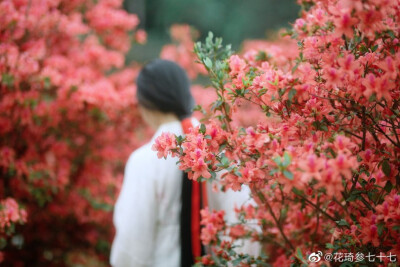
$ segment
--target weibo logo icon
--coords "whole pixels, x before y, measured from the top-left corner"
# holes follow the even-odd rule
[[[308,257],[308,260],[311,262],[318,262],[320,261],[323,254],[321,251],[317,251],[319,252],[315,252],[311,253]]]

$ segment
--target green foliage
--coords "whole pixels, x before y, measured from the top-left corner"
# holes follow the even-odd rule
[[[1,83],[7,86],[8,87],[12,87],[14,83],[14,78],[11,74],[5,73],[3,73],[1,79]]]
[[[202,0],[175,0],[171,1],[153,0],[145,0],[146,13],[145,16],[147,30],[156,31],[162,33],[173,24],[178,23],[186,23],[192,25],[205,35],[211,29],[216,35],[221,36],[229,43],[231,43],[237,48],[244,39],[255,38],[263,38],[266,34],[266,29],[275,30],[282,27],[288,27],[290,22],[294,20],[298,14],[299,8],[294,0],[286,1],[264,0],[210,0],[206,1]],[[126,2],[132,2],[135,0],[126,0]]]
[[[222,46],[222,38],[214,38],[213,32],[209,32],[208,36],[205,41],[205,43],[197,42],[194,47],[194,51],[199,59],[199,63],[203,64],[208,71],[212,86],[216,89],[216,91],[218,98],[214,103],[212,107],[212,111],[221,111],[221,115],[219,117],[220,121],[225,121],[223,128],[229,127],[228,126],[230,119],[227,115],[230,111],[230,107],[229,103],[225,100],[224,96],[225,88],[225,84],[229,78],[228,74],[229,68],[227,60],[232,54],[231,45]]]

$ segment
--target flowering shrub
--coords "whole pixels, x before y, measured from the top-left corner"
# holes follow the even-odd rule
[[[6,266],[27,265],[71,265],[100,266],[102,261],[108,262],[109,243],[113,235],[111,209],[120,185],[125,161],[132,149],[140,144],[140,138],[132,138],[134,132],[141,132],[139,116],[134,106],[134,89],[133,80],[137,72],[134,68],[121,69],[124,64],[124,56],[133,41],[132,36],[141,44],[147,38],[143,31],[131,34],[139,22],[136,15],[130,15],[121,9],[122,0],[76,1],[59,0],[27,1],[5,0],[0,2],[0,172],[1,178],[0,186],[0,262]]]
[[[9,198],[2,200],[0,206],[1,207],[0,214],[0,228],[9,235],[13,233],[15,228],[15,224],[19,223],[22,224],[27,221],[26,220],[26,210],[20,208],[17,202],[12,198]]]
[[[249,51],[242,56],[232,55],[229,47],[223,47],[221,39],[214,39],[211,33],[204,44],[196,43],[195,48],[199,61],[206,67],[217,96],[212,108],[214,116],[186,136],[178,137],[172,143],[170,135],[161,136],[158,141],[159,155],[179,156],[181,170],[189,171],[189,179],[214,180],[219,172],[223,190],[240,190],[242,185],[249,186],[256,205],[247,205],[238,208],[239,225],[229,226],[220,221],[221,214],[211,215],[209,211],[203,211],[202,243],[212,245],[212,253],[204,257],[199,265],[220,266],[230,262],[234,265],[248,266],[253,263],[276,266],[307,265],[318,256],[321,261],[312,264],[329,265],[331,261],[352,263],[351,258],[327,258],[313,252],[355,255],[392,255],[374,259],[375,263],[366,258],[358,258],[358,264],[371,265],[379,262],[386,266],[400,260],[400,136],[400,78],[399,74],[400,62],[400,4],[399,0],[375,1],[320,0],[301,2],[303,9],[302,16],[286,34],[298,43],[298,47],[287,44],[286,61],[274,45],[264,46],[257,52]],[[233,116],[240,111],[239,103],[251,102],[262,114],[257,125],[245,127],[231,122]],[[251,239],[262,243],[264,253],[259,257],[236,253],[233,243],[237,239]],[[257,221],[258,227],[249,228],[246,221]]]

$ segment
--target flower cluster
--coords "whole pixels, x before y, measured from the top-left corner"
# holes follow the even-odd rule
[[[155,141],[153,145],[152,146],[152,150],[157,151],[158,151],[158,155],[157,153],[158,158],[162,157],[166,158],[169,154],[174,155],[173,152],[177,147],[177,143],[175,137],[176,136],[171,133],[165,133],[163,132]]]
[[[394,253],[400,258],[398,247],[399,235],[398,207],[400,172],[400,72],[400,16],[398,0],[374,1],[321,0],[317,1],[302,1],[302,17],[296,20],[292,29],[285,33],[286,37],[273,43],[263,42],[251,42],[246,45],[243,54],[231,55],[229,47],[223,47],[220,40],[210,35],[204,44],[195,44],[195,51],[208,72],[216,93],[216,99],[212,107],[213,117],[192,135],[177,139],[181,150],[177,150],[184,170],[192,172],[194,177],[214,177],[221,171],[222,189],[241,190],[243,184],[249,186],[257,207],[239,209],[244,224],[246,220],[256,220],[263,231],[250,233],[235,225],[230,239],[250,237],[263,243],[264,251],[269,257],[267,261],[275,266],[290,263],[297,265],[306,264],[308,255],[313,251]],[[232,256],[230,247],[219,243],[215,244],[221,253],[207,256],[203,262],[212,265],[222,260],[250,263],[249,257]],[[242,107],[244,102],[258,110],[257,122],[249,126],[234,120],[235,116],[250,115]],[[205,165],[197,169],[191,167],[187,158],[189,154],[203,159]],[[216,127],[220,130],[215,133],[222,138],[212,145],[209,131]]]
[[[7,198],[0,201],[0,243],[2,247],[6,246],[8,237],[14,235],[17,224],[22,224],[26,223],[27,219],[27,215],[26,210],[21,208],[16,201],[12,198]],[[0,263],[4,262],[4,253],[0,250]]]
[[[205,226],[201,229],[201,238],[204,245],[208,245],[213,242],[217,241],[218,236],[217,233],[223,230],[225,226],[224,215],[225,212],[223,210],[216,212],[218,211],[209,212],[208,209],[203,209],[201,212],[201,225]]]
[[[12,224],[21,223],[21,224],[26,222],[27,218],[27,214],[25,210],[19,207],[18,203],[12,198],[6,198],[0,202],[0,237],[2,233],[2,232],[7,230],[8,229],[12,228],[11,226]]]
[[[164,133],[158,137],[153,145],[152,149],[158,152],[158,158],[167,157],[169,154],[173,156],[179,156],[181,151],[183,156],[180,160],[180,169],[189,173],[189,178],[195,180],[202,178],[208,179],[212,177],[211,173],[209,170],[209,166],[216,163],[216,153],[218,158],[222,156],[218,151],[220,145],[225,142],[225,139],[221,129],[217,124],[211,124],[207,130],[204,129],[204,125],[192,128],[190,133],[185,136],[186,143],[182,139],[176,140],[174,135],[170,133]]]

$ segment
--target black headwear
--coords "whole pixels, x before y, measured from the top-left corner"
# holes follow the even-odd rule
[[[147,64],[140,73],[137,79],[137,97],[140,104],[149,109],[162,111],[166,113],[171,112],[175,114],[180,120],[191,116],[194,105],[194,100],[190,91],[190,81],[185,71],[178,65],[174,62],[160,59],[156,59]]]
[[[178,65],[171,61],[157,59],[152,61],[143,68],[137,79],[137,98],[140,104],[145,107],[152,110],[158,110],[165,113],[170,112],[174,113],[181,121],[191,116],[194,105],[194,100],[190,91],[190,82],[184,70]],[[188,267],[193,265],[195,261],[192,251],[191,223],[192,207],[192,181],[188,179],[188,174],[183,172],[182,179],[181,199],[180,230],[181,252],[181,267]],[[202,255],[204,255],[204,247],[202,247]]]

